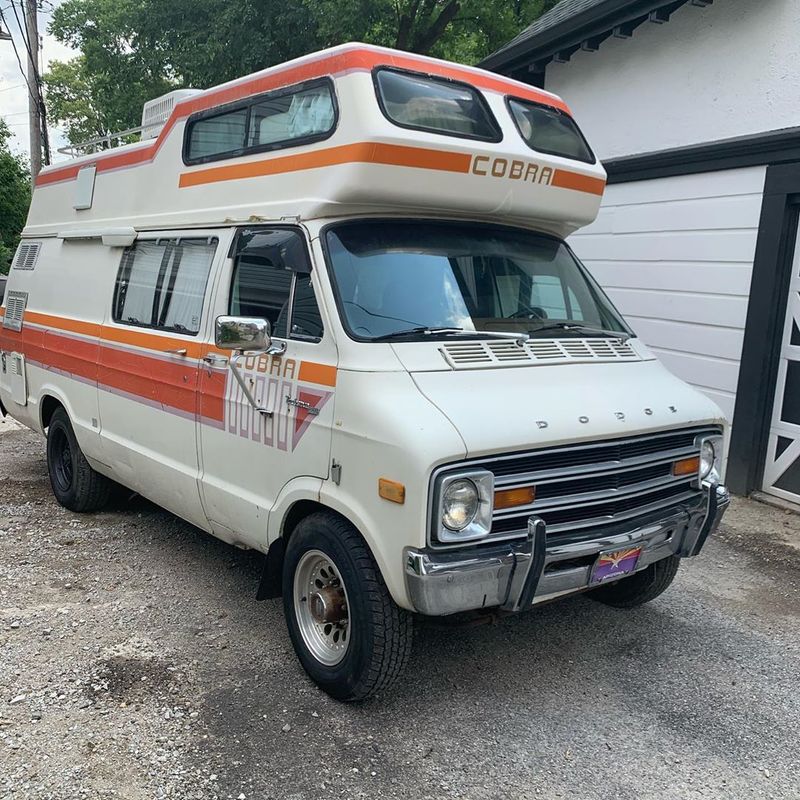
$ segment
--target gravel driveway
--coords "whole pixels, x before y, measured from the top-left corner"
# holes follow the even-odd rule
[[[591,799],[800,798],[800,516],[741,500],[728,513],[727,524],[699,559],[685,563],[670,591],[648,606],[627,613],[575,597],[493,625],[468,628],[419,626],[407,678],[392,692],[360,706],[343,706],[327,698],[307,680],[291,650],[279,601],[254,602],[261,557],[226,546],[140,499],[120,498],[109,512],[77,516],[57,506],[49,490],[42,439],[8,421],[0,424],[0,798],[257,798],[548,798]]]

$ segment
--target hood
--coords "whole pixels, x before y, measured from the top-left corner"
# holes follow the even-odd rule
[[[554,445],[634,435],[653,431],[724,422],[722,412],[711,400],[670,373],[657,360],[639,360],[621,363],[595,363],[544,365],[505,368],[410,372],[422,394],[450,420],[464,439],[469,457]]]

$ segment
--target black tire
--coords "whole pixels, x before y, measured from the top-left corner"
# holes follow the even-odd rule
[[[588,592],[587,597],[610,606],[621,608],[631,608],[639,606],[652,600],[664,592],[671,584],[678,570],[680,559],[676,556],[672,556],[653,563],[643,570],[631,576]]]
[[[390,596],[379,569],[361,536],[351,524],[335,513],[319,512],[304,518],[290,535],[284,560],[282,582],[284,609],[289,634],[301,664],[314,682],[324,691],[336,699],[348,702],[363,700],[389,688],[397,679],[406,665],[410,654],[413,636],[413,622],[411,614],[397,606]],[[315,655],[304,640],[295,606],[295,573],[305,554],[314,555],[309,551],[319,551],[331,562],[340,575],[347,597],[347,629],[350,635],[344,656],[336,665],[327,665]]]
[[[53,412],[47,432],[47,463],[52,490],[59,503],[73,512],[86,512],[98,510],[106,505],[113,484],[109,479],[93,470],[80,449],[67,413],[62,407]]]

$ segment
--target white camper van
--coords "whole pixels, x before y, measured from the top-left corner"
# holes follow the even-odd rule
[[[304,668],[325,691],[342,700],[361,699],[384,689],[398,676],[410,653],[413,615],[522,611],[559,596],[585,591],[600,602],[628,608],[653,599],[670,584],[682,558],[697,555],[729,502],[719,474],[726,421],[712,401],[672,376],[630,329],[563,240],[596,217],[606,176],[563,102],[552,94],[487,72],[355,43],[312,55],[208,90],[170,95],[146,106],[141,141],[60,162],[39,174],[24,237],[11,269],[0,331],[2,410],[46,436],[50,478],[57,501],[76,512],[100,509],[116,481],[227,542],[266,553],[259,598],[282,596],[289,633]]]

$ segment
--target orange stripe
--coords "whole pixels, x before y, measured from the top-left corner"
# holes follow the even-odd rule
[[[597,195],[603,195],[606,182],[604,179],[590,176],[562,169],[555,169],[551,183],[552,186],[584,192]]]
[[[298,380],[321,385],[335,387],[337,378],[337,367],[313,362],[303,361],[300,366]]]
[[[299,65],[274,69],[232,85],[209,90],[200,95],[177,103],[164,127],[151,145],[120,153],[113,153],[80,163],[44,170],[36,177],[36,187],[75,178],[81,168],[95,165],[98,172],[134,166],[151,160],[176,124],[193,113],[264,92],[326,75],[333,75],[352,70],[369,70],[380,65],[393,66],[460,80],[482,89],[513,95],[558,108],[570,114],[568,106],[561,100],[535,88],[491,74],[476,73],[454,64],[436,62],[406,54],[383,53],[367,48],[357,48],[334,55],[326,55]]]
[[[24,316],[25,323],[32,323],[44,326],[56,327],[61,330],[95,337],[99,337],[102,325],[64,317],[60,317],[26,310]]]
[[[139,347],[165,353],[171,350],[186,349],[186,358],[200,358],[210,352],[213,348],[206,343],[163,336],[133,329],[119,328],[104,325],[101,330],[100,337],[103,341],[118,343],[130,346]]]
[[[181,174],[178,185],[182,188],[210,183],[298,171],[356,162],[373,163],[464,173],[468,173],[471,160],[470,154],[406,146],[364,142],[326,148],[306,153],[203,169]]]
[[[202,169],[184,173],[179,177],[179,186],[183,188],[231,180],[237,180],[351,163],[368,163],[436,170],[464,174],[469,174],[472,154],[409,146],[364,142],[321,149],[307,153]],[[606,180],[563,169],[555,169],[550,185],[596,195],[603,195]]]

